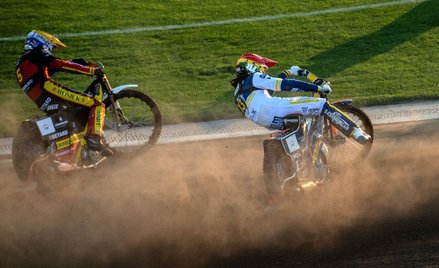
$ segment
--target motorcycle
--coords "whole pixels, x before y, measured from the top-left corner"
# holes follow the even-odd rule
[[[89,111],[67,103],[60,102],[49,105],[45,115],[31,117],[21,123],[13,138],[12,147],[12,160],[15,171],[23,185],[21,189],[26,191],[36,189],[38,182],[49,176],[59,175],[74,171],[95,168],[107,158],[98,152],[88,148],[84,137],[88,130],[87,122]],[[127,84],[112,88],[105,73],[95,78],[85,92],[93,96],[104,103],[106,107],[103,140],[113,151],[115,156],[136,155],[148,151],[158,140],[162,126],[162,119],[160,109],[156,103],[150,96],[143,92],[135,89],[139,85]]]
[[[371,137],[371,142],[363,145],[339,132],[329,120],[322,115],[313,116],[289,115],[283,119],[283,129],[272,134],[270,138],[264,140],[263,144],[264,148],[263,170],[264,176],[264,181],[269,198],[278,202],[290,198],[296,198],[309,191],[329,182],[330,170],[336,171],[365,159],[371,150],[373,142],[374,133],[373,126],[369,117],[363,110],[353,104],[353,99],[344,99],[330,102],[356,123],[359,127]],[[315,93],[314,97],[325,98],[328,102],[328,95],[323,93]],[[318,83],[330,83],[324,81]]]

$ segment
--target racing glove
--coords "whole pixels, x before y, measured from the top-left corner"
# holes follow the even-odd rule
[[[104,75],[104,71],[102,67],[98,66],[99,67],[95,67],[94,74],[96,77],[103,77]]]
[[[286,71],[288,71],[290,75],[298,76],[302,76],[303,72],[303,70],[298,66],[292,66]]]
[[[322,85],[318,86],[318,91],[325,94],[330,94],[332,91],[331,87],[327,84]]]

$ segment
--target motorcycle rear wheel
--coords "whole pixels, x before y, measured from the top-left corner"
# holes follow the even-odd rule
[[[270,199],[283,198],[286,196],[290,196],[293,192],[297,192],[299,186],[298,185],[297,174],[295,174],[297,169],[291,157],[285,153],[284,149],[280,140],[270,140],[264,140],[264,154],[263,165],[264,181],[269,198]],[[287,178],[293,178],[286,183],[284,183]]]
[[[149,150],[157,142],[161,132],[162,126],[162,118],[161,113],[157,104],[151,97],[144,93],[136,90],[125,90],[113,95],[117,106],[116,113],[113,113],[112,107],[109,101],[105,104],[107,105],[104,128],[105,134],[105,140],[116,153],[127,153],[131,154],[136,153],[143,153]]]
[[[21,123],[13,139],[12,146],[12,158],[13,166],[15,170],[17,175],[21,181],[25,181],[29,179],[32,165],[38,159],[45,154],[48,144],[43,140],[42,140],[36,124],[30,120],[26,120]]]

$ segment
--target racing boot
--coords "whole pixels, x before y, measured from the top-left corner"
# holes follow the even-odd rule
[[[370,142],[371,141],[371,137],[366,133],[363,131],[358,127],[354,127],[354,129],[351,135],[357,142],[363,145],[364,145]]]
[[[114,154],[112,150],[107,146],[103,143],[101,137],[98,135],[90,135],[87,139],[87,147],[91,150],[97,151],[101,153],[104,156],[110,156]]]

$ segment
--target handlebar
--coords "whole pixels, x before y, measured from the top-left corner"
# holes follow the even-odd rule
[[[316,92],[315,94],[314,92],[314,97],[325,98],[323,99],[328,99],[328,96],[329,94],[322,92]],[[318,83],[313,83],[319,86],[326,85],[330,85],[330,81],[326,81],[322,79],[321,81],[323,81]]]

